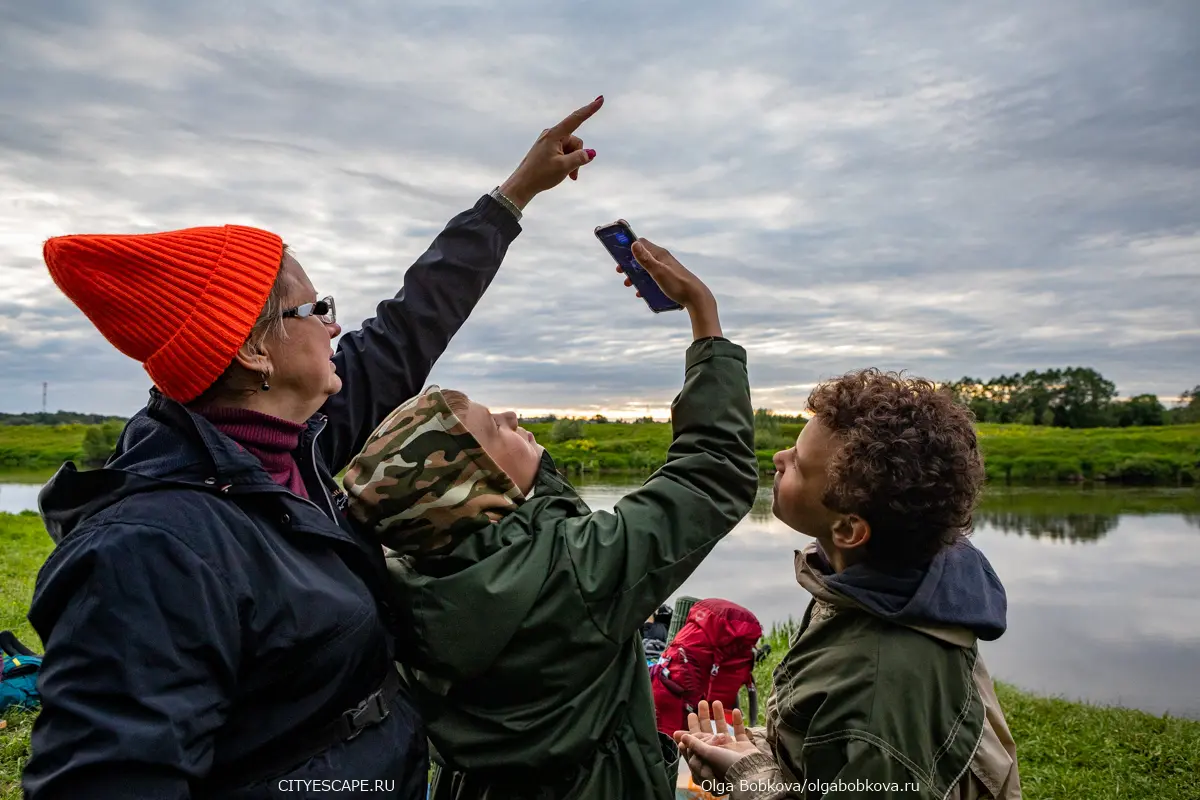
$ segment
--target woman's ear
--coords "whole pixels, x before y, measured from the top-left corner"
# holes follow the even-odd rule
[[[235,352],[235,362],[248,371],[262,375],[270,375],[273,371],[270,355],[262,345],[255,346],[245,343]]]

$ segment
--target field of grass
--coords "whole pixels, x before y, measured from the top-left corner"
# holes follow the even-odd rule
[[[1129,428],[1070,429],[983,423],[978,428],[989,480],[994,483],[1053,483],[1091,480],[1135,484],[1179,485],[1196,483],[1200,475],[1200,424]],[[527,426],[566,472],[649,472],[662,464],[672,435],[669,423],[587,423],[582,438],[559,443],[551,440],[552,423],[532,423]],[[86,425],[23,426],[0,426],[0,471],[57,468],[64,460],[80,461]],[[784,423],[777,436],[761,437],[756,446],[760,469],[765,473],[773,472],[772,455],[793,443],[803,425]]]
[[[1038,697],[997,680],[996,690],[1016,744],[1023,797],[1033,800],[1127,800],[1196,800],[1200,795],[1200,721],[1157,716],[1129,709],[1101,707],[1053,698]],[[754,670],[755,682],[759,690],[759,725],[765,724],[765,700],[772,684],[772,673],[788,648],[791,624],[774,626],[763,638],[773,648],[767,659]],[[742,711],[748,720],[749,708],[742,692]]]
[[[54,426],[40,425],[0,426],[0,467],[5,473],[58,467],[63,462],[69,460],[80,461],[84,437],[89,426],[80,424]]]
[[[1017,425],[979,424],[978,429],[989,479],[992,483],[1048,483],[1090,480],[1137,484],[1193,484],[1200,475],[1200,425],[1125,428],[1069,429]],[[667,423],[595,423],[584,425],[584,438],[560,443],[552,442],[549,422],[528,425],[564,470],[593,472],[654,469],[662,463],[671,438],[670,427]],[[783,424],[778,440],[756,450],[761,470],[771,473],[773,452],[792,443],[803,426]]]
[[[978,428],[989,478],[994,481],[1031,482],[1095,479],[1133,483],[1194,483],[1200,476],[1200,424],[1123,428],[1068,429],[1018,425],[980,424]]]
[[[29,512],[21,514],[0,514],[0,630],[12,630],[21,641],[37,652],[42,652],[42,644],[29,625],[26,616],[32,597],[35,580],[39,569],[52,548],[52,542],[36,513]],[[30,712],[11,711],[3,716],[8,726],[0,731],[0,800],[17,800],[21,797],[19,782],[20,771],[28,755],[28,742],[35,714]]]

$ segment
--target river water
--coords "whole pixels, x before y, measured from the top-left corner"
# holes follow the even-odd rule
[[[998,641],[980,644],[992,676],[1038,693],[1200,719],[1200,489],[1058,489],[989,491],[977,516],[973,542],[987,556],[1008,591],[1008,632]],[[809,596],[794,579],[793,552],[810,541],[771,517],[769,484],[762,487],[754,509],[667,602],[680,595],[726,598],[750,608],[765,625],[802,617]],[[579,480],[580,493],[593,508],[611,510],[620,497],[638,487],[636,481]],[[0,511],[35,509],[39,484],[0,483]]]

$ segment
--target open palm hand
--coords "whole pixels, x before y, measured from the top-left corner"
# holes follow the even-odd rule
[[[688,731],[675,731],[674,737],[692,773],[702,779],[723,781],[729,769],[740,759],[758,750],[746,731],[740,708],[732,711],[732,729],[727,725],[722,703],[718,701],[713,704],[711,719],[707,701],[701,700],[698,707],[698,713],[688,714]]]

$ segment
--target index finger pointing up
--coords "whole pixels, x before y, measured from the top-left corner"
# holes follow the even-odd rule
[[[590,103],[574,111],[551,129],[551,133],[556,137],[564,137],[572,134],[603,105],[603,94]]]

